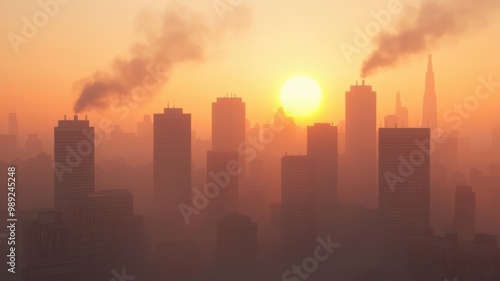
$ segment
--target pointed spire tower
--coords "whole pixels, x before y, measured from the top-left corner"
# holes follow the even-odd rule
[[[434,75],[432,61],[432,55],[429,55],[428,60],[428,64],[426,76],[426,80],[424,97],[423,108],[422,127],[427,128],[436,129],[438,125],[437,122],[437,108],[435,86],[434,79]]]

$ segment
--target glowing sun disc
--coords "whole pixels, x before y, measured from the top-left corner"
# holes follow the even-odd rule
[[[313,79],[305,76],[300,76],[289,79],[282,87],[280,97],[281,103],[285,111],[290,114],[296,116],[304,116],[313,113],[320,105],[322,97],[321,88]]]

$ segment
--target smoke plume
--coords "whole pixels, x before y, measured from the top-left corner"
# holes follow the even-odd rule
[[[209,47],[246,27],[250,19],[249,11],[242,7],[238,7],[227,21],[211,24],[198,15],[177,4],[171,4],[161,14],[149,13],[138,18],[137,30],[143,39],[132,46],[127,57],[116,57],[112,62],[108,70],[96,72],[78,83],[77,87],[80,94],[74,105],[75,114],[95,109],[103,111],[116,103],[123,104],[135,97],[142,99],[150,97],[158,93],[160,89],[160,85],[168,81],[176,65],[186,62],[203,62]]]
[[[424,0],[419,7],[409,7],[405,8],[406,14],[393,32],[383,32],[376,40],[376,45],[374,51],[364,60],[361,72],[361,77],[366,77],[377,72],[379,69],[395,67],[412,56],[427,52],[431,48],[447,39],[455,39],[471,29],[483,25],[491,15],[493,10],[500,4],[500,0]]]

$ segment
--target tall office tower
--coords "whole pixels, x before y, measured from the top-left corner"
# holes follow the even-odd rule
[[[423,104],[422,128],[430,128],[432,131],[438,127],[437,114],[437,105],[435,87],[433,67],[432,61],[432,57],[433,56],[429,55],[428,60],[428,64],[426,76],[425,86],[425,90]]]
[[[406,235],[423,233],[430,228],[430,156],[426,153],[429,148],[430,138],[430,129],[424,128],[384,128],[379,130],[379,209],[382,217],[388,225],[389,231],[389,242],[392,249],[398,252],[404,250],[405,240]]]
[[[191,115],[184,113],[182,108],[165,108],[163,114],[154,114],[154,167],[154,200],[155,206],[160,213],[168,214],[172,219],[182,221],[182,216],[178,209],[179,204],[183,203],[191,206]]]
[[[253,222],[250,217],[240,215],[233,213],[219,220],[217,224],[217,248],[216,255],[218,264],[225,273],[233,277],[246,277],[253,274],[257,268],[258,260],[258,244],[257,223]]]
[[[314,158],[307,156],[283,156],[281,163],[282,170],[281,175],[282,210],[284,254],[292,261],[296,261],[304,258],[310,255],[316,242],[315,239],[318,234],[317,228],[316,203],[317,194],[316,175],[316,162]]]
[[[242,100],[242,98],[232,97],[221,97],[216,99],[218,100],[212,103],[212,151],[238,151],[238,147],[245,141],[245,129],[246,123],[245,114],[245,104]]]
[[[401,99],[401,95],[398,91],[396,99],[396,107],[395,114],[397,121],[397,127],[406,128],[404,127],[409,127],[409,116],[407,107],[403,107],[402,104]]]
[[[333,222],[334,211],[337,205],[338,169],[338,132],[337,128],[329,124],[316,124],[307,128],[307,155],[315,159],[316,162],[317,208],[318,230],[320,234],[328,234]]]
[[[54,182],[55,208],[66,212],[71,205],[69,201],[73,198],[78,197],[85,196],[95,191],[95,172],[94,149],[94,128],[89,126],[89,120],[79,120],[76,114],[73,120],[62,120],[58,121],[58,126],[54,128]]]
[[[459,239],[472,241],[475,235],[476,213],[476,198],[475,194],[469,186],[458,186],[456,190],[455,197],[455,210],[454,225],[458,235]]]
[[[28,157],[34,157],[43,152],[43,143],[38,134],[28,134],[27,141],[26,139],[25,146]]]
[[[18,144],[19,140],[18,123],[17,118],[17,114],[15,113],[9,113],[9,121],[8,134],[16,137],[16,147]]]
[[[207,151],[207,171],[206,192],[217,194],[216,198],[212,199],[209,208],[211,211],[211,219],[216,221],[230,213],[238,211],[238,198],[239,180],[242,169],[239,165],[237,152]]]
[[[242,99],[234,96],[229,97],[221,97],[217,98],[217,101],[212,103],[212,151],[233,152],[238,151],[239,146],[245,142],[246,134],[246,106]],[[246,177],[246,163],[244,155],[238,155],[239,163],[242,168],[241,180]]]
[[[357,85],[351,86],[350,91],[346,92],[346,150],[345,154],[348,165],[348,186],[342,203],[353,204],[362,204],[372,208],[376,208],[377,196],[377,149],[376,145],[377,141],[376,106],[376,92],[373,91],[371,86],[367,85],[363,81],[362,85]]]

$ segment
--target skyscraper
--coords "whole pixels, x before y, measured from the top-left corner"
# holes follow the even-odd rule
[[[430,229],[430,157],[427,150],[430,139],[430,130],[417,128],[382,128],[379,132],[379,209],[382,217],[389,226],[390,244],[395,250],[403,250],[407,234],[420,234]]]
[[[423,102],[423,106],[422,127],[425,128],[430,128],[432,131],[438,127],[437,116],[437,105],[435,87],[433,67],[432,61],[432,57],[430,54],[428,58],[428,63],[426,77],[424,98]]]
[[[154,199],[156,210],[172,215],[178,214],[178,219],[182,220],[182,216],[178,210],[178,206],[182,203],[191,205],[191,115],[184,113],[182,108],[165,108],[163,114],[154,114],[154,159],[153,163],[154,187]]]
[[[238,211],[238,204],[239,174],[242,172],[238,162],[238,152],[207,151],[207,190],[219,190],[217,197],[212,200],[209,207],[212,211],[213,219],[217,220],[230,213]]]
[[[234,96],[229,97],[221,97],[217,98],[217,101],[212,103],[212,151],[217,152],[219,151],[224,152],[237,152],[240,145],[241,145],[245,142],[246,134],[246,106],[242,99]],[[238,161],[243,170],[241,176],[242,179],[246,177],[246,162],[243,154],[238,156]]]
[[[346,142],[345,146],[346,150],[345,154],[349,169],[348,182],[348,190],[344,190],[345,196],[343,203],[354,204],[362,204],[372,208],[376,208],[377,196],[377,184],[376,137],[376,92],[373,91],[371,86],[367,85],[363,81],[362,85],[355,85],[351,86],[350,91],[346,92]]]
[[[89,120],[79,120],[76,114],[73,120],[62,120],[58,121],[58,126],[54,128],[54,172],[55,206],[56,208],[66,212],[71,205],[70,201],[72,198],[85,196],[95,191],[95,173],[94,150],[94,128],[89,126]]]
[[[333,220],[334,210],[337,205],[337,190],[338,182],[337,178],[338,166],[338,133],[337,128],[329,124],[322,124],[318,123],[307,128],[307,155],[315,159],[316,163],[317,207],[317,211],[319,232],[327,232]]]
[[[316,162],[314,158],[307,156],[284,156],[282,159],[282,168],[281,175],[282,187],[281,185],[282,201],[283,237],[285,256],[294,261],[304,258],[311,254],[315,244],[315,239],[318,234],[317,227],[316,204],[317,193],[316,176]]]
[[[476,213],[476,198],[475,194],[469,186],[458,186],[456,190],[455,197],[455,207],[454,226],[457,232],[459,239],[473,241],[475,235]]]
[[[212,102],[212,151],[238,151],[238,147],[245,141],[245,129],[246,125],[245,112],[245,104],[242,100],[242,98],[234,97],[219,97],[216,102]]]

